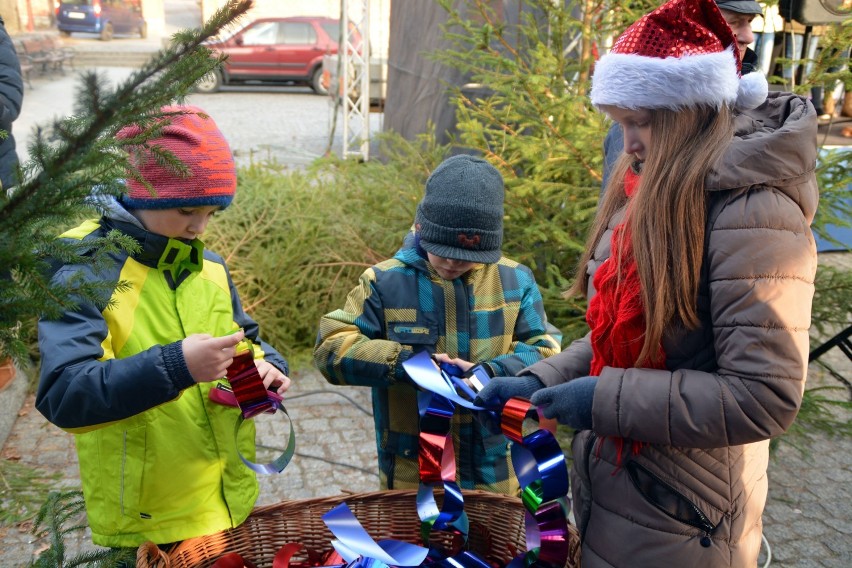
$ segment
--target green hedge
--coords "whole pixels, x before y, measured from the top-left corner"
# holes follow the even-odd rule
[[[379,162],[360,163],[331,159],[318,162],[306,171],[289,171],[276,163],[256,163],[238,171],[239,188],[233,205],[210,224],[204,240],[207,246],[225,257],[247,312],[260,323],[263,337],[295,362],[304,361],[314,343],[320,317],[343,304],[346,295],[366,268],[393,255],[411,225],[427,174],[434,165],[427,160],[418,167],[410,163],[385,165]]]
[[[320,316],[343,305],[347,293],[356,285],[359,275],[368,267],[393,255],[409,230],[428,175],[450,153],[451,147],[436,144],[434,134],[428,133],[413,143],[393,135],[382,136],[382,161],[361,162],[328,158],[318,161],[306,170],[289,170],[276,163],[262,162],[240,169],[238,191],[233,205],[210,224],[204,239],[209,248],[225,256],[247,312],[260,323],[263,337],[297,363],[305,363],[315,340]],[[504,254],[533,268],[543,296],[549,319],[570,340],[586,332],[583,305],[562,299],[576,256],[574,236],[579,229],[572,217],[577,211],[560,192],[563,184],[531,183],[516,176],[512,171],[504,171],[506,186]]]

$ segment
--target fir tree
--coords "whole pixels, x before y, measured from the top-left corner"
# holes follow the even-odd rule
[[[569,285],[597,206],[601,180],[603,138],[611,122],[603,114],[592,109],[588,97],[590,70],[598,54],[630,24],[664,0],[641,0],[623,3],[594,0],[521,0],[516,4],[517,22],[509,22],[508,9],[497,9],[487,0],[437,0],[448,13],[443,30],[448,47],[430,55],[434,60],[463,72],[477,90],[450,86],[451,102],[456,108],[456,147],[483,155],[502,170],[506,181],[506,235],[503,249],[513,258],[533,268],[550,318],[566,337],[578,337],[587,331],[582,298],[562,299],[561,294]],[[813,229],[820,237],[830,240],[828,226],[849,227],[852,211],[850,196],[852,149],[845,147],[832,150],[821,148],[817,172],[820,190],[820,207]],[[806,95],[817,84],[829,91],[839,82],[852,89],[852,67],[848,49],[852,36],[851,19],[843,25],[831,26],[820,40],[821,49],[812,61],[796,60],[800,66],[810,62],[814,68],[793,91]],[[827,322],[848,325],[852,271],[840,270],[827,274],[823,270],[818,276],[814,313],[819,342],[835,332],[821,326],[817,315],[834,314]]]
[[[220,65],[221,59],[213,56],[204,43],[245,14],[252,4],[252,0],[230,0],[200,28],[175,33],[169,46],[156,54],[140,69],[123,82],[113,87],[97,72],[84,72],[79,82],[73,114],[38,128],[34,139],[28,148],[31,158],[19,167],[20,184],[0,193],[0,358],[8,355],[22,362],[27,356],[27,333],[38,316],[55,317],[81,301],[100,301],[115,282],[83,283],[75,280],[61,287],[50,283],[50,262],[77,261],[97,265],[117,249],[133,250],[133,241],[116,234],[86,244],[87,257],[80,257],[80,246],[57,241],[57,235],[80,219],[100,215],[98,197],[120,195],[124,190],[122,179],[129,175],[136,177],[124,146],[143,143],[159,133],[163,127],[161,107],[184,99],[196,82]],[[117,140],[115,135],[122,127],[133,123],[143,125],[143,134],[133,139]],[[187,171],[172,153],[159,151],[155,158],[178,173]]]

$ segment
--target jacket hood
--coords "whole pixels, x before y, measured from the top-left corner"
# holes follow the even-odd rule
[[[815,109],[807,99],[790,93],[772,92],[761,106],[736,116],[734,138],[715,168],[708,174],[705,187],[709,191],[720,191],[759,185],[777,188],[796,202],[810,219],[815,212],[818,195],[816,184],[812,183],[815,173],[817,154],[817,118]]]
[[[420,247],[414,229],[408,232],[404,238],[403,243],[399,250],[395,253],[394,258],[400,262],[416,270],[427,272],[429,271],[427,259],[425,250]]]
[[[101,195],[93,198],[96,204],[103,209],[104,216],[109,219],[133,225],[144,231],[145,229],[141,222],[127,210],[124,206],[115,196],[109,195]]]
[[[103,214],[106,225],[111,228],[116,228],[136,239],[140,246],[140,251],[133,254],[133,258],[145,265],[163,270],[175,269],[178,274],[185,278],[185,272],[196,272],[200,270],[204,251],[204,243],[198,238],[190,242],[170,238],[148,231],[137,217],[131,214],[119,200],[112,196],[97,196],[96,201],[103,210]],[[182,281],[181,277],[174,281]]]

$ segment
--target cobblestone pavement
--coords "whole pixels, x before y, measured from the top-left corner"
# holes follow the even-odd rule
[[[831,439],[820,434],[801,451],[787,444],[780,445],[770,465],[770,495],[764,518],[765,534],[771,548],[771,566],[841,568],[852,567],[852,510],[850,483],[852,472],[852,439]],[[336,495],[342,492],[365,492],[377,489],[376,458],[369,392],[366,388],[329,386],[315,371],[294,372],[294,385],[286,405],[296,432],[297,454],[281,475],[261,476],[260,506],[285,500]],[[57,488],[79,487],[78,471],[72,436],[49,424],[33,407],[30,396],[21,411],[1,455],[45,472],[58,474]],[[46,542],[34,539],[25,527],[0,528],[0,567],[23,567],[47,546]],[[258,425],[258,442],[263,446],[280,450],[287,442],[287,423],[278,416],[261,416]],[[89,532],[75,534],[68,544],[69,555],[92,548]],[[274,449],[267,455],[259,454],[258,461],[274,457]]]
[[[342,492],[359,493],[378,490],[377,461],[372,422],[369,388],[331,386],[315,371],[293,373],[294,385],[288,395],[286,407],[296,433],[296,455],[281,475],[260,475],[261,495],[257,505],[273,504],[283,500],[338,495]],[[29,395],[2,450],[2,457],[15,460],[44,472],[58,474],[56,489],[79,488],[79,474],[73,437],[47,422],[33,406],[33,397]],[[26,526],[0,528],[0,566],[6,568],[26,566],[48,543],[34,538]],[[257,418],[258,444],[269,449],[258,454],[258,462],[271,461],[286,445],[289,433],[287,421],[279,415],[263,415]],[[67,542],[69,558],[81,551],[97,549],[91,543],[89,530],[76,534]]]
[[[808,442],[801,443],[798,449],[782,442],[773,455],[769,471],[769,498],[764,515],[765,535],[770,544],[772,555],[771,566],[803,567],[847,568],[852,565],[852,449],[852,439],[818,435]],[[848,381],[852,380],[852,362],[836,347],[820,359]],[[840,382],[830,377],[822,367],[815,363],[810,366],[808,386],[843,386]],[[820,266],[833,266],[852,270],[852,253],[822,253],[819,259]],[[847,412],[841,415],[848,421],[852,416]]]

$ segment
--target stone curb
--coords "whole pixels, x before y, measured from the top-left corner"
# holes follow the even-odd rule
[[[4,446],[7,439],[16,421],[19,412],[27,396],[28,386],[29,381],[27,374],[16,364],[16,376],[7,386],[0,391],[0,449]]]

